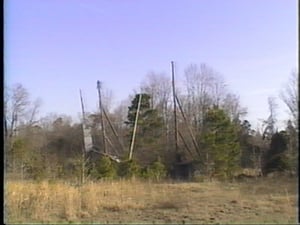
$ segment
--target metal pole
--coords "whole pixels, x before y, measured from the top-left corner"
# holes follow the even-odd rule
[[[98,79],[97,84],[97,85],[99,100],[99,105],[100,115],[100,119],[102,131],[102,135],[103,143],[104,153],[107,153],[106,147],[105,132],[105,126],[104,124],[102,112],[103,112],[102,106],[101,95],[101,83]]]
[[[176,97],[175,90],[175,86],[174,69],[174,63],[175,62],[171,61],[172,73],[172,82],[173,98],[174,114],[174,123],[175,129],[174,127],[175,133],[174,132],[175,142],[175,150],[177,154],[178,152],[178,138],[177,123],[176,106],[176,102],[175,95]]]

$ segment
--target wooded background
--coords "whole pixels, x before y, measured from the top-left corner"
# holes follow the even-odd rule
[[[223,77],[212,68],[205,64],[188,66],[185,71],[185,82],[183,86],[176,88],[176,95],[184,113],[185,119],[177,106],[178,143],[176,148],[171,78],[165,74],[153,73],[148,74],[138,90],[114,109],[111,109],[110,96],[104,94],[102,104],[114,128],[118,135],[117,139],[105,118],[103,127],[106,127],[106,151],[112,155],[117,155],[123,162],[117,163],[109,158],[93,152],[85,152],[83,158],[83,136],[82,123],[73,123],[71,117],[67,115],[50,114],[44,117],[38,117],[41,100],[31,100],[29,91],[21,84],[16,84],[11,87],[5,87],[4,94],[4,152],[5,174],[6,178],[21,179],[60,179],[81,180],[83,175],[89,179],[113,178],[137,176],[145,178],[160,179],[167,177],[174,177],[175,164],[189,162],[193,165],[193,172],[197,171],[202,176],[216,176],[224,178],[231,178],[243,168],[251,168],[261,172],[265,175],[274,171],[287,171],[294,173],[298,171],[298,73],[292,73],[284,89],[279,94],[279,99],[285,103],[290,113],[285,129],[279,131],[276,126],[277,99],[270,97],[266,103],[269,107],[269,117],[263,121],[263,126],[259,128],[253,128],[247,119],[247,109],[240,104],[239,97],[228,89]],[[99,110],[86,114],[92,134],[93,145],[102,153],[104,148]],[[137,126],[136,138],[132,160],[127,161],[139,96],[142,95],[140,110]]]

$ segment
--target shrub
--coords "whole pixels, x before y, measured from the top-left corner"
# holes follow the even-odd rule
[[[141,176],[144,178],[149,179],[154,179],[158,181],[159,180],[166,177],[167,173],[167,171],[164,164],[159,161],[161,160],[157,160],[149,166],[145,167],[141,172]]]
[[[105,156],[103,156],[96,162],[93,165],[89,172],[92,178],[100,179],[103,178],[115,178],[117,174],[116,167],[114,163],[109,157]]]
[[[141,171],[140,167],[136,161],[134,160],[130,160],[128,161],[122,162],[118,164],[118,175],[122,177],[129,178],[136,176],[139,176]]]

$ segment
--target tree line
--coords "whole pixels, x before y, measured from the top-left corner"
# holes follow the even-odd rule
[[[120,158],[121,162],[117,163],[110,158],[92,151],[87,153],[82,158],[83,142],[83,136],[82,123],[73,123],[71,117],[64,115],[51,114],[38,119],[38,111],[41,104],[40,100],[31,101],[28,90],[20,84],[5,89],[4,104],[4,159],[6,175],[11,178],[32,179],[78,179],[83,176],[94,179],[138,176],[143,178],[160,179],[166,177],[176,177],[176,165],[192,165],[194,172],[198,171],[205,176],[212,175],[223,178],[231,178],[243,168],[250,168],[262,171],[263,175],[276,171],[298,171],[298,87],[297,83],[298,73],[293,72],[286,86],[279,95],[281,100],[285,103],[290,112],[290,116],[285,129],[278,131],[276,127],[276,103],[274,98],[268,98],[269,117],[264,120],[262,129],[253,129],[247,118],[247,109],[240,104],[239,97],[228,90],[223,77],[212,68],[205,64],[198,65],[194,64],[187,67],[184,73],[185,82],[183,88],[176,87],[177,115],[177,130],[174,124],[174,112],[171,81],[167,75],[153,72],[148,74],[137,91],[112,111],[109,107],[109,98],[104,101],[104,107],[118,137],[111,131],[107,120],[103,121],[106,128],[106,144],[107,152]],[[102,127],[100,121],[100,113],[96,111],[92,113],[87,113],[93,144],[99,152],[103,152]],[[137,111],[138,100],[141,95],[141,101],[132,161],[127,160]]]

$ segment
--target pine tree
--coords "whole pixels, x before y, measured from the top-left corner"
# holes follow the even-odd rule
[[[272,136],[269,150],[264,154],[263,158],[263,162],[262,171],[264,175],[276,171],[283,171],[289,168],[287,155],[285,154],[287,149],[287,135],[285,131],[280,131],[282,132],[277,132]]]
[[[206,166],[212,165],[212,168],[208,168],[213,170],[215,175],[217,175],[223,178],[228,178],[232,177],[234,171],[240,167],[240,149],[238,141],[237,132],[236,126],[232,123],[228,115],[221,109],[214,107],[206,113],[204,122],[205,130],[203,137],[204,146],[206,153],[207,157]]]
[[[258,148],[253,143],[253,136],[254,132],[251,128],[251,124],[246,120],[244,120],[239,126],[238,137],[241,150],[241,167],[246,168],[256,168],[259,160],[260,152]]]
[[[139,96],[142,95],[138,120],[137,125],[137,129],[135,141],[135,147],[134,154],[137,160],[142,164],[147,164],[155,160],[158,156],[162,154],[161,150],[165,147],[159,144],[161,139],[162,133],[163,119],[159,115],[157,109],[150,108],[150,99],[151,97],[147,94],[141,93],[143,94],[137,94],[128,108],[128,114],[127,118],[128,120],[124,123],[129,126],[131,130],[128,136],[130,141],[132,136],[133,128],[136,116],[138,105]]]

